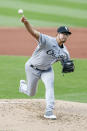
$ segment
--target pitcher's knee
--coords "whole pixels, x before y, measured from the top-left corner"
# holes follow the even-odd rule
[[[35,94],[36,92],[31,91],[27,94],[29,94],[29,96],[35,96]]]
[[[27,94],[30,96],[35,96],[36,92],[36,90],[32,88],[29,88]]]
[[[27,92],[26,95],[31,96],[35,96],[35,93],[29,92]]]
[[[35,96],[35,93],[31,93],[28,95],[32,96]]]

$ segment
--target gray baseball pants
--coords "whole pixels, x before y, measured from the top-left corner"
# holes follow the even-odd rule
[[[38,83],[38,81],[40,78],[43,82],[45,86],[46,91],[45,95],[46,99],[46,111],[52,111],[54,107],[54,72],[52,68],[52,67],[49,69],[45,71],[43,71],[35,69],[34,68],[30,66],[30,65],[28,61],[25,65],[25,69],[27,81],[27,90],[26,94],[30,96],[34,96],[36,92],[38,85],[37,87]]]

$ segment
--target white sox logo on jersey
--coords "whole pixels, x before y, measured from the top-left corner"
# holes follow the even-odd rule
[[[51,56],[57,59],[57,60],[62,59],[67,59],[68,57],[67,53],[65,52],[64,51],[61,55],[60,53],[60,49],[57,53],[56,55],[55,50],[51,49],[46,52],[46,53]]]

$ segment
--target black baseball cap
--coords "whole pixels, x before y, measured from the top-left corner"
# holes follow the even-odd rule
[[[68,27],[64,26],[60,26],[57,30],[58,33],[65,33],[71,35],[69,34],[73,34],[69,31]]]

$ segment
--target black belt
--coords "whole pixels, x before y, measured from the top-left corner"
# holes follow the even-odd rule
[[[40,71],[46,71],[44,70],[39,69],[33,65],[30,65],[32,68]]]

